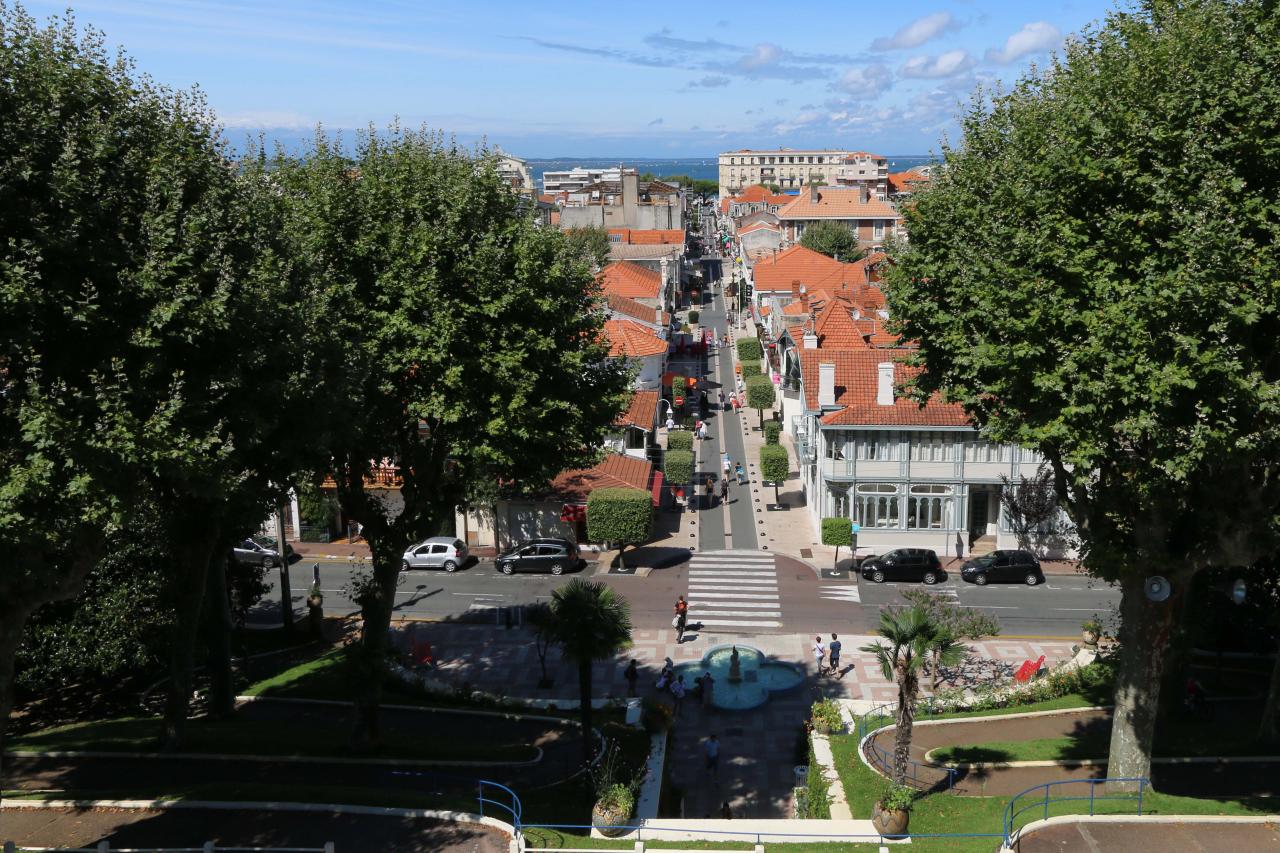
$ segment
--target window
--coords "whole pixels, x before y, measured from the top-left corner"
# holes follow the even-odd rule
[[[564,552],[562,546],[556,545],[547,545],[546,544],[538,546],[538,554],[541,556],[561,556]]]
[[[894,433],[884,432],[863,432],[858,434],[856,459],[867,461],[893,461],[898,459],[898,446]]]
[[[636,450],[641,450],[645,448],[647,444],[647,433],[635,427],[629,427],[626,432],[625,437],[625,445],[627,449]]]
[[[859,484],[856,488],[855,519],[862,527],[873,528],[898,528],[898,485],[882,483]]]
[[[911,435],[911,460],[922,462],[942,462],[954,460],[954,443],[953,438],[949,433],[935,432],[918,432]]]
[[[875,220],[873,232],[874,239],[883,239],[884,235],[884,220]]]
[[[912,485],[909,490],[906,525],[910,529],[948,529],[952,527],[953,497],[954,488],[949,485],[931,485]]]
[[[828,510],[827,517],[848,518],[850,514],[850,497],[848,489],[829,485],[828,494]]]
[[[431,546],[431,554],[442,554],[447,553],[448,549],[447,545],[439,544],[435,544]]]
[[[970,439],[964,443],[964,461],[976,463],[993,463],[1010,461],[1009,445],[1000,444],[982,439]]]
[[[1019,447],[1019,460],[1023,463],[1043,463],[1044,459],[1038,452],[1029,448]]]
[[[824,453],[826,458],[834,460],[845,460],[852,457],[852,437],[850,433],[844,432],[825,432]]]

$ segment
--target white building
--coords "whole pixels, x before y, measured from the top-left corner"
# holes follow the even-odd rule
[[[866,152],[828,149],[805,150],[784,148],[775,150],[741,150],[719,154],[719,195],[724,198],[754,184],[771,185],[784,189],[802,187],[815,182],[823,185],[866,186],[875,198],[884,199],[888,193],[888,160],[884,157]]]
[[[507,154],[499,149],[495,149],[494,154],[497,161],[497,174],[514,189],[521,193],[532,194],[534,190],[534,184],[530,167],[524,159]]]
[[[569,170],[547,171],[542,174],[543,193],[550,194],[578,191],[589,185],[602,182],[620,182],[623,174],[637,174],[635,170],[619,167],[599,169],[576,167]]]

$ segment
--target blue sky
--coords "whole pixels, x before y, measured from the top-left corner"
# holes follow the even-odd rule
[[[954,115],[977,84],[1015,80],[1031,63],[1044,61],[1065,36],[1102,17],[1113,5],[1106,0],[970,2],[659,2],[634,3],[365,0],[82,0],[74,5],[78,21],[104,30],[109,44],[123,46],[155,79],[178,88],[199,83],[235,140],[249,130],[267,129],[281,136],[306,134],[317,122],[334,129],[387,124],[394,116],[411,125],[425,123],[471,142],[483,136],[519,156],[701,157],[736,148],[828,146],[900,154],[930,153],[945,132],[954,136]],[[68,2],[24,2],[28,11],[42,18],[60,12]]]

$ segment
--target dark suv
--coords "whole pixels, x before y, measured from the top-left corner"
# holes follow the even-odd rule
[[[963,580],[983,586],[989,582],[1003,582],[1024,583],[1030,586],[1044,583],[1045,579],[1038,559],[1029,552],[1021,550],[998,550],[966,561],[961,567],[961,576]]]
[[[922,581],[931,586],[946,577],[936,554],[933,550],[914,548],[894,549],[884,555],[867,558],[860,566],[861,577],[880,583],[890,580]]]
[[[501,572],[509,575],[515,572],[548,571],[554,575],[559,575],[568,570],[575,570],[583,564],[576,545],[563,538],[538,538],[523,542],[497,558],[495,562]]]

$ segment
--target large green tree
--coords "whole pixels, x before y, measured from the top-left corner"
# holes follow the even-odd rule
[[[959,403],[993,438],[1037,449],[1051,466],[1057,498],[1078,529],[1084,563],[1094,575],[1118,581],[1122,590],[1120,656],[1108,774],[1129,777],[1148,774],[1162,663],[1179,602],[1194,572],[1216,565],[1247,565],[1273,548],[1280,521],[1280,251],[1280,6],[1259,0],[1148,0],[1067,41],[1061,56],[1008,91],[979,101],[962,120],[963,140],[946,154],[932,186],[903,211],[911,241],[897,250],[886,279],[890,309],[904,338],[920,341],[917,394],[940,392]],[[1144,579],[1157,573],[1172,580],[1173,599],[1159,603],[1144,596]]]
[[[849,227],[838,222],[820,221],[806,228],[801,238],[801,245],[812,250],[848,263],[858,260],[866,254],[859,248],[857,236]]]
[[[464,504],[476,477],[494,477],[521,489],[539,489],[562,468],[586,464],[627,401],[625,372],[609,361],[600,339],[603,317],[589,262],[557,230],[538,227],[492,170],[479,166],[485,153],[464,151],[433,134],[393,128],[384,133],[366,132],[354,140],[354,158],[320,133],[303,159],[279,155],[270,173],[290,209],[287,226],[294,256],[316,282],[323,282],[328,332],[343,350],[326,382],[325,443],[338,496],[347,515],[360,523],[372,552],[372,574],[357,585],[363,618],[362,637],[355,650],[358,678],[356,743],[376,742],[391,613],[403,550],[416,539],[452,522],[455,507]],[[397,490],[370,488],[370,473],[379,465],[395,467]]]

